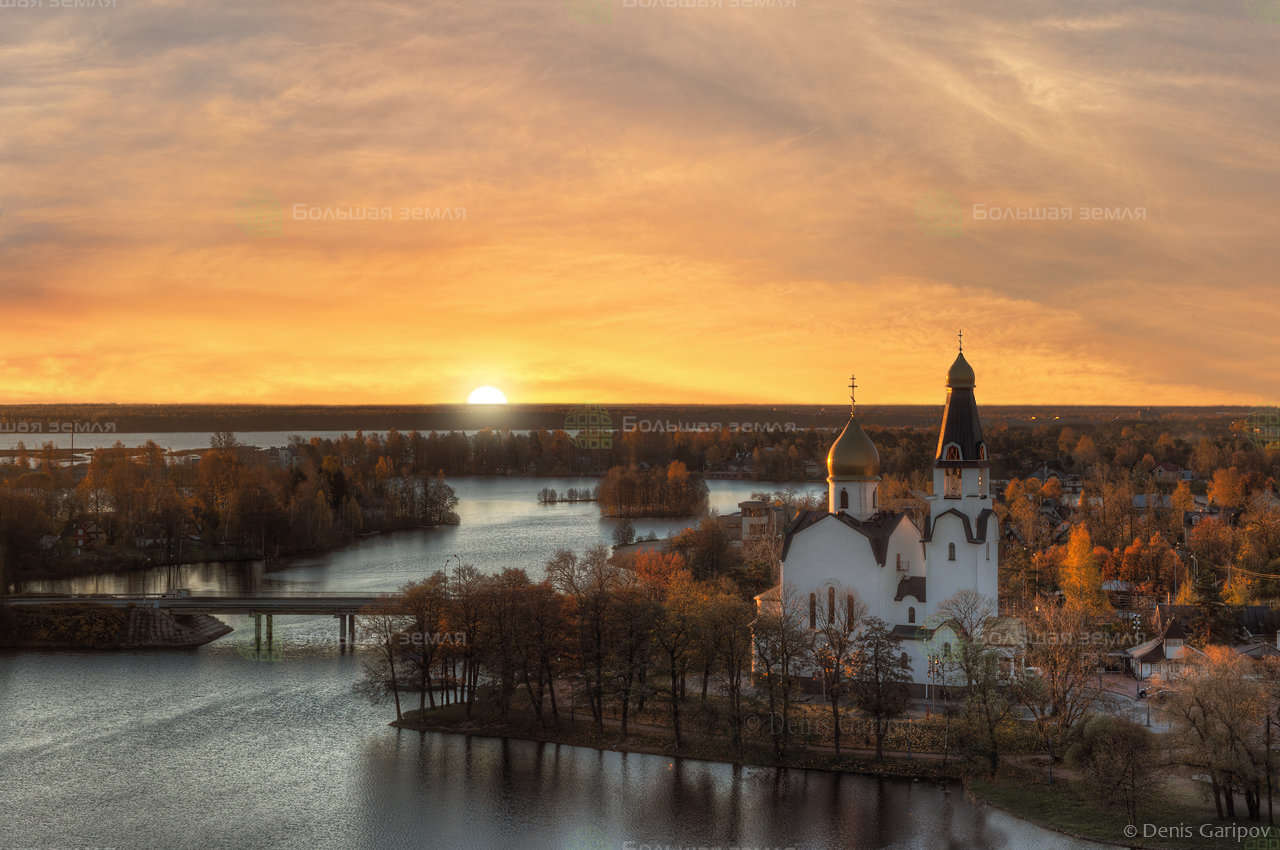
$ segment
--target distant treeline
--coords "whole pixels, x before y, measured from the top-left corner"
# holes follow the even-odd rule
[[[585,410],[603,412],[617,429],[629,418],[635,420],[738,423],[767,421],[794,422],[797,429],[839,427],[847,416],[846,405],[693,405],[647,404],[600,406],[514,404],[498,407],[457,404],[413,405],[249,405],[31,404],[0,406],[0,434],[7,423],[43,423],[42,432],[48,434],[48,422],[111,423],[119,434],[179,432],[258,431],[272,432],[385,430],[418,431],[478,430],[482,428],[555,431]],[[1242,418],[1249,408],[1045,405],[983,406],[986,422],[1030,423],[1060,421],[1065,424],[1098,424],[1114,421],[1167,421],[1175,419]],[[860,414],[867,424],[889,427],[924,427],[939,420],[943,390],[938,386],[938,404],[906,405],[859,405]]]
[[[8,579],[210,559],[267,558],[340,546],[363,532],[457,523],[457,498],[442,476],[404,438],[361,437],[293,443],[284,463],[279,455],[237,445],[231,434],[215,435],[211,449],[194,464],[170,463],[165,451],[152,443],[140,450],[121,447],[94,451],[87,469],[62,467],[51,453],[20,454],[15,465],[0,467],[0,562],[8,566]]]

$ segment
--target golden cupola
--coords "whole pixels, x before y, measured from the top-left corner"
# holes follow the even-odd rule
[[[849,421],[830,448],[827,459],[828,477],[832,479],[870,479],[879,477],[880,465],[878,452],[874,444],[862,428],[856,417],[856,409],[853,405],[853,390],[857,385],[851,380],[851,413]]]

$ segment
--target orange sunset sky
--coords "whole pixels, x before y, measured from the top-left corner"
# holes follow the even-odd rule
[[[418,403],[462,401],[475,385],[495,384],[514,402],[841,402],[850,371],[857,372],[860,402],[938,404],[961,326],[983,403],[1255,404],[1280,398],[1280,309],[1276,302],[1280,176],[1280,0],[1027,0],[796,0],[762,8],[652,8],[652,0],[460,0],[435,3],[225,0],[187,3],[117,0],[113,9],[0,9],[0,401]],[[294,209],[391,208],[392,221],[297,220]],[[974,208],[1072,209],[1071,221],[990,221]],[[455,220],[400,221],[403,208],[465,209]],[[1082,221],[1080,207],[1130,210],[1128,220]]]

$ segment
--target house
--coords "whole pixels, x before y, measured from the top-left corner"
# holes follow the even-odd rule
[[[738,503],[739,511],[721,516],[720,521],[731,540],[745,544],[779,537],[793,516],[791,507],[781,504],[772,504],[764,500],[751,499]]]
[[[1176,464],[1166,461],[1158,464],[1153,468],[1153,475],[1157,482],[1175,484],[1182,481],[1192,481],[1194,476],[1191,470],[1183,468]]]
[[[1154,677],[1166,680],[1178,678],[1189,659],[1198,656],[1203,657],[1203,653],[1186,643],[1187,628],[1182,619],[1176,617],[1165,626],[1164,634],[1126,650],[1129,657],[1129,671],[1136,679],[1145,680]]]

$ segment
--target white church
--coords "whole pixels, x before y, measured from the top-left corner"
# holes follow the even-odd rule
[[[839,610],[837,599],[851,593],[866,607],[866,615],[881,618],[894,629],[911,661],[913,682],[918,686],[929,684],[929,656],[949,651],[950,630],[938,613],[940,605],[961,590],[973,590],[990,600],[994,615],[997,602],[998,530],[990,493],[990,465],[974,394],[975,374],[961,352],[948,371],[946,403],[937,446],[928,516],[921,530],[907,513],[881,509],[877,498],[880,468],[878,450],[859,424],[854,404],[848,422],[828,452],[828,509],[801,512],[785,530],[779,585],[756,598],[760,610],[778,609],[784,587],[806,626],[812,629]]]

